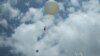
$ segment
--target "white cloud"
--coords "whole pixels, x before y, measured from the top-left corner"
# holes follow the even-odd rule
[[[7,13],[11,15],[8,15],[12,18],[17,17],[20,13],[21,12],[17,9],[13,8],[10,4],[10,2],[7,2],[2,4],[3,8],[2,7],[3,10],[2,11],[3,13]]]
[[[96,12],[100,11],[100,7],[99,0],[93,0],[83,3],[83,9],[86,10],[86,11],[91,13],[92,12]]]
[[[95,41],[99,41],[100,40],[99,35],[100,37],[99,33],[100,35],[100,31],[97,27],[97,25],[100,29],[100,22],[99,24],[98,19],[100,21],[98,18],[99,17],[100,19],[99,15],[98,17],[97,15],[95,19],[94,16],[91,16],[87,14],[81,14],[83,13],[75,14],[77,13],[70,15],[69,19],[67,20],[66,21],[63,25],[62,23],[60,27],[59,26],[60,30],[59,32],[61,32],[61,37],[63,37],[59,39],[61,39],[60,42],[60,48],[65,51],[65,55],[71,56],[74,55],[75,52],[80,53],[78,52],[82,52],[84,56],[85,55],[91,55],[92,53],[92,51],[90,51],[90,54],[89,51],[90,50],[92,50],[87,48],[92,48],[91,44],[92,45],[94,45],[94,44],[90,42],[97,40]],[[97,34],[94,34],[94,32],[95,30],[96,32],[95,33]],[[100,43],[99,44],[100,46]]]
[[[13,39],[16,41],[18,41],[14,44],[13,45],[16,49],[17,51],[22,52],[25,54],[26,53],[30,53],[27,55],[33,56],[31,55],[35,55],[34,54],[35,49],[34,49],[37,42],[37,38],[40,34],[41,36],[41,34],[43,30],[43,26],[44,26],[41,22],[37,22],[37,23],[29,25],[22,24],[22,25],[15,30],[17,32],[13,35]],[[19,32],[20,32],[20,33],[19,34]],[[27,51],[26,52],[26,50],[27,50]]]
[[[64,8],[63,3],[58,3],[59,6],[59,10],[63,10],[64,12]]]
[[[70,7],[69,9],[68,7],[68,11],[71,13],[75,12],[75,8],[74,7]]]
[[[68,15],[69,16],[66,20],[62,22],[62,21],[58,23],[60,24],[56,25],[52,24],[54,23],[54,19],[58,19],[53,16],[49,15],[43,16],[41,11],[37,9],[31,8],[29,10],[25,15],[22,20],[23,20],[23,22],[25,21],[32,20],[36,23],[27,25],[25,24],[21,24],[16,30],[15,28],[15,33],[13,34],[12,39],[12,40],[16,41],[11,45],[16,49],[12,50],[17,53],[21,52],[23,54],[27,56],[35,56],[33,55],[38,56],[72,56],[76,55],[91,56],[95,56],[100,55],[99,53],[95,53],[93,50],[95,50],[95,49],[97,45],[100,46],[100,24],[99,20],[100,22],[100,18],[99,14],[100,15],[95,9],[97,9],[98,9],[98,6],[96,4],[94,0],[95,5],[94,3],[93,6],[94,10],[93,8],[93,11],[92,9],[91,11],[92,6],[87,6],[92,4],[90,3],[86,5],[83,5],[90,9],[90,10],[87,10],[87,12],[82,12],[80,11],[74,12]],[[45,25],[48,29],[46,30],[44,38],[40,41],[37,41],[37,37],[42,36],[40,35],[44,32],[43,29]],[[36,50],[38,49],[40,51],[37,53],[34,51]],[[94,8],[96,6],[97,6],[96,8]],[[100,48],[96,48],[98,49],[100,49]],[[49,27],[51,28],[48,28]],[[98,51],[99,52],[100,50]]]
[[[79,0],[71,0],[72,5],[75,6],[79,6]]]
[[[92,47],[89,45],[92,45],[91,41],[88,41],[96,38],[98,42],[100,39],[97,39],[100,35],[99,36],[100,31],[99,29],[95,27],[95,25],[99,27],[100,29],[100,23],[98,21],[100,17],[99,18],[96,14],[96,20],[93,15],[92,17],[90,14],[82,13],[72,13],[74,14],[70,14],[69,19],[68,18],[65,22],[61,22],[63,23],[58,25],[59,26],[53,26],[49,29],[48,30],[46,34],[46,35],[42,41],[38,42],[36,40],[39,35],[41,35],[41,32],[42,34],[44,24],[41,22],[42,23],[37,23],[29,25],[27,25],[23,24],[14,31],[17,32],[13,35],[13,39],[17,41],[14,45],[14,47],[17,49],[14,51],[18,51],[21,52],[26,55],[29,56],[33,55],[40,56],[52,56],[50,55],[54,56],[65,55],[63,56],[69,55],[67,56],[76,55],[85,55],[92,54],[90,53],[89,52],[90,49],[86,49]],[[53,46],[52,46],[57,40],[58,44],[59,45]],[[60,54],[60,50],[62,50],[66,53],[63,54]],[[94,34],[93,30],[94,31],[98,31],[97,34]],[[38,48],[39,52],[40,53],[36,53],[35,50],[37,50]],[[82,52],[82,54],[79,53]],[[40,25],[43,24],[42,26]],[[78,53],[80,54],[75,54]],[[93,36],[95,37],[92,37]],[[87,53],[88,51],[88,54]]]
[[[43,16],[42,9],[29,8],[29,12],[28,10],[25,15],[22,19],[21,21],[23,22],[30,21],[36,22],[36,21],[40,20]]]
[[[8,22],[4,19],[3,18],[0,22],[0,26],[1,25],[6,28],[8,27]]]

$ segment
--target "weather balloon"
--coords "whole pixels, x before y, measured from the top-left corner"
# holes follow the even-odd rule
[[[54,1],[49,1],[45,4],[44,9],[44,11],[48,14],[52,15],[56,14],[59,10],[59,5]]]

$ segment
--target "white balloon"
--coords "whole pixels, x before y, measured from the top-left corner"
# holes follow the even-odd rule
[[[52,15],[56,14],[59,10],[59,7],[57,3],[53,1],[48,1],[45,5],[44,7],[44,11],[48,14]]]

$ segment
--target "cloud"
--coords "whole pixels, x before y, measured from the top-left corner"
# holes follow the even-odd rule
[[[99,56],[100,48],[100,21],[100,13],[97,12],[99,7],[97,6],[99,5],[97,1],[93,0],[94,1],[90,0],[90,1],[85,4],[87,5],[83,4],[83,9],[87,9],[86,12],[84,12],[80,10],[76,12],[71,13],[67,16],[69,17],[64,20],[66,21],[61,20],[56,26],[54,23],[55,22],[54,19],[58,20],[57,19],[57,18],[53,16],[49,15],[47,15],[43,16],[41,9],[39,9],[29,8],[29,11],[23,16],[22,21],[23,22],[28,21],[32,21],[35,23],[27,25],[23,23],[19,27],[15,29],[15,33],[13,34],[11,39],[8,40],[11,40],[10,44],[7,44],[13,47],[15,49],[12,49],[13,53],[20,53],[24,54],[22,56],[26,55],[27,56]],[[44,34],[44,36],[41,41],[37,41],[38,36],[39,37],[42,37],[42,34]],[[43,30],[45,25],[46,28],[48,29],[45,31]],[[37,54],[36,50],[40,50],[39,51]],[[75,3],[77,2],[72,2]],[[13,42],[14,40],[14,44]],[[91,3],[92,2],[94,3]]]
[[[75,6],[79,6],[79,0],[71,0],[72,5]]]
[[[92,52],[94,51],[93,50],[91,51],[90,51],[94,44],[95,43],[96,45],[100,45],[99,41],[97,44],[97,42],[95,42],[96,41],[98,41],[100,40],[99,35],[100,37],[99,33],[100,35],[100,30],[96,28],[100,28],[100,23],[96,21],[100,21],[98,17],[100,16],[96,16],[96,18],[93,17],[95,16],[91,16],[87,14],[77,13],[79,14],[76,13],[74,14],[71,15],[71,13],[68,20],[67,19],[65,23],[60,25],[61,26],[57,28],[60,28],[61,35],[60,36],[62,37],[60,41],[60,45],[61,51],[62,49],[65,53],[64,52],[65,56],[67,55],[70,56],[75,55],[75,53],[79,53],[82,52],[82,55],[89,56],[93,55],[93,56],[96,54]],[[99,49],[98,53],[100,51]],[[94,43],[91,42],[93,42],[94,41]],[[94,48],[96,48],[95,46]]]
[[[91,13],[92,12],[97,12],[97,14],[100,10],[100,6],[99,8],[100,5],[99,0],[91,0],[93,1],[84,2],[83,5],[83,10],[84,10]]]
[[[40,20],[43,16],[42,10],[41,9],[29,8],[29,12],[28,10],[24,16],[21,21],[24,22],[30,21],[34,22]]]
[[[8,26],[8,24],[6,20],[4,19],[3,18],[0,22],[0,26],[1,25],[5,28],[9,27]]]
[[[3,3],[2,6],[2,14],[9,14],[10,19],[11,18],[14,18],[18,16],[20,13],[20,12],[17,8],[13,8],[10,3],[11,2],[5,2],[7,3]]]
[[[38,23],[27,25],[23,24],[16,29],[15,32],[17,32],[13,35],[13,39],[16,41],[18,41],[12,45],[16,48],[16,50],[25,54],[26,53],[30,53],[30,56],[33,55],[33,54],[35,50],[36,49],[34,49],[37,42],[37,39],[36,38],[40,35],[41,35],[42,30],[43,32],[43,27],[44,25],[40,22],[36,22]],[[27,48],[27,52],[26,50]],[[19,32],[20,32],[20,33],[19,34]],[[23,53],[23,51],[24,51],[24,52]]]
[[[70,14],[68,19],[64,22],[62,22],[58,25],[57,26],[53,26],[49,29],[48,29],[46,34],[45,35],[44,40],[43,38],[40,42],[36,41],[37,37],[40,36],[43,30],[44,24],[42,23],[27,25],[23,24],[19,27],[17,28],[15,32],[16,32],[13,36],[13,37],[17,42],[13,45],[16,49],[15,51],[21,52],[22,53],[28,56],[34,55],[39,56],[58,56],[65,55],[63,56],[69,55],[67,56],[78,55],[90,55],[88,56],[92,55],[90,54],[95,55],[91,53],[93,52],[91,51],[90,51],[92,46],[90,45],[95,45],[94,44],[90,42],[97,40],[95,41],[99,41],[100,40],[99,38],[100,34],[99,36],[100,30],[99,31],[100,25],[99,21],[98,23],[100,17],[96,15],[96,18],[93,18],[95,17],[89,14],[83,13],[79,12],[81,13],[76,13]],[[40,53],[36,53],[35,50],[37,50],[38,48],[39,52]],[[58,44],[56,45],[52,45],[57,42]],[[100,44],[100,43],[96,43],[96,44]],[[43,26],[40,25],[43,24]],[[63,53],[60,52],[63,51]],[[37,27],[38,26],[40,27]]]

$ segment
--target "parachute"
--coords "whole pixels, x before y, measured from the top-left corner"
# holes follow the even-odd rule
[[[52,15],[56,14],[59,10],[59,8],[58,4],[54,1],[49,1],[45,4],[44,9],[44,11],[48,14]]]

